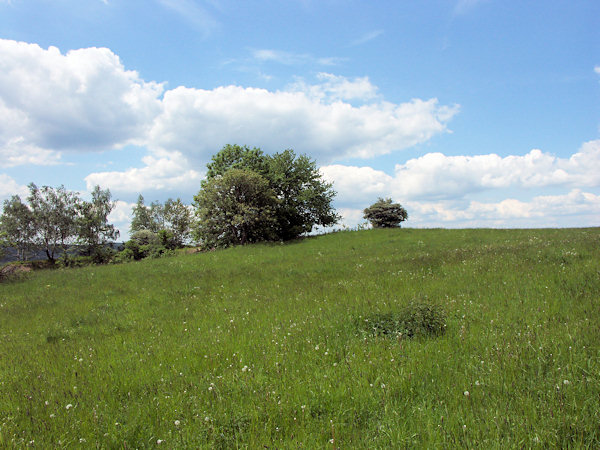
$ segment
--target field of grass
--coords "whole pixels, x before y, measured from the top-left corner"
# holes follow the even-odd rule
[[[35,272],[22,281],[0,284],[0,447],[165,448],[336,448],[473,447],[488,448],[555,447],[600,448],[600,228],[551,230],[376,230],[330,234],[284,245],[260,245],[119,265]],[[398,311],[413,300],[441,307],[446,313],[446,331],[442,336],[408,339],[394,335],[378,337],[361,332],[357,325],[373,314]]]

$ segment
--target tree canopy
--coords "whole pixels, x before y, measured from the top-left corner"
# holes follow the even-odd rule
[[[379,198],[379,200],[364,210],[364,218],[370,222],[374,228],[388,228],[400,226],[400,223],[408,219],[408,212],[398,203],[393,203],[392,198]]]
[[[93,255],[109,241],[117,238],[118,232],[108,221],[108,216],[114,207],[109,190],[101,190],[99,186],[94,187],[91,201],[84,201],[74,192],[68,191],[62,186],[56,188],[45,186],[39,188],[32,182],[29,186],[30,193],[25,204],[18,195],[5,201],[0,219],[0,232],[4,237],[5,244],[15,248],[20,259],[25,261],[32,250],[42,250],[53,263],[59,254],[66,255],[68,247],[76,242],[85,246],[88,254]]]
[[[206,247],[224,247],[232,245],[251,243],[272,239],[275,222],[274,213],[277,200],[266,179],[251,170],[233,168],[228,170],[224,174],[211,179],[195,197],[194,201],[199,221],[196,236]]]
[[[115,203],[111,201],[111,194],[108,189],[104,190],[97,186],[93,189],[91,201],[80,201],[77,206],[78,216],[76,220],[77,230],[77,239],[78,243],[85,246],[87,255],[92,256],[99,262],[103,261],[104,257],[103,250],[107,242],[113,242],[119,237],[120,233],[114,226],[108,222],[108,216],[115,207]]]
[[[145,205],[143,196],[139,195],[138,200],[132,211],[133,216],[130,226],[130,230],[131,234],[144,230],[163,235],[164,245],[169,248],[178,248],[184,246],[190,239],[191,233],[192,213],[190,209],[178,198],[174,200],[170,198],[163,204],[156,201],[152,202],[149,207]]]
[[[305,155],[296,155],[293,149],[267,156],[258,148],[243,147],[236,145],[227,145],[213,157],[208,166],[207,178],[202,183],[202,187],[195,200],[198,229],[195,235],[203,240],[204,245],[224,246],[261,240],[289,240],[311,231],[315,225],[326,226],[335,224],[339,219],[331,204],[335,195],[332,185],[324,181],[314,161]],[[251,199],[239,193],[251,190],[260,200],[258,205],[253,204]],[[232,238],[234,228],[238,230],[238,238]],[[208,198],[218,206],[210,207]]]

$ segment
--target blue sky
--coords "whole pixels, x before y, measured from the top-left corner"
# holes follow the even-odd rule
[[[142,193],[148,201],[179,197],[188,202],[198,190],[209,157],[227,143],[257,146],[270,153],[290,148],[313,157],[339,193],[335,204],[349,226],[362,222],[361,211],[380,196],[395,198],[409,210],[408,227],[505,227],[596,226],[600,224],[600,2],[591,1],[522,2],[490,0],[410,1],[287,0],[283,1],[167,0],[0,0],[0,201],[16,193],[26,197],[28,183],[65,187],[85,194],[96,184],[109,189],[119,201],[112,218],[126,235],[132,202]]]

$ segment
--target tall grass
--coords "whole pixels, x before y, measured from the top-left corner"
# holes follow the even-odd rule
[[[0,285],[0,447],[120,447],[289,448],[466,447],[496,448],[533,447],[600,447],[600,228],[561,230],[377,230],[335,233],[284,245],[259,245],[121,265],[37,272],[24,281]],[[415,300],[445,311],[446,333],[436,337],[373,336],[360,331],[355,324],[375,314],[396,313]]]

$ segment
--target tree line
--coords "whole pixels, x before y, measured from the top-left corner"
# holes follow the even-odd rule
[[[198,243],[204,248],[218,248],[264,241],[288,241],[310,232],[316,226],[333,226],[341,219],[331,204],[336,194],[332,185],[324,180],[314,161],[305,155],[298,155],[290,149],[271,155],[265,154],[261,149],[236,145],[226,145],[207,163],[207,174],[191,205],[186,205],[178,198],[146,205],[142,194],[133,208],[129,240],[116,259],[122,261],[160,255],[193,243]],[[84,254],[96,262],[102,262],[111,258],[107,244],[116,240],[120,234],[107,218],[115,206],[108,189],[94,188],[90,201],[83,200],[76,194],[63,188],[39,187],[32,183],[29,187],[30,192],[25,203],[17,195],[5,201],[0,221],[0,243],[16,248],[20,259],[24,260],[32,250],[43,250],[50,261],[54,262],[58,254],[67,255],[68,248],[75,244],[81,246]],[[375,227],[396,227],[408,217],[406,209],[389,199],[380,199],[364,211],[364,217]]]
[[[105,259],[105,245],[117,239],[120,233],[112,224],[108,223],[108,216],[115,206],[109,190],[102,190],[98,185],[93,189],[90,201],[83,200],[76,193],[68,191],[62,186],[55,188],[45,186],[39,189],[33,182],[29,186],[29,194],[24,203],[17,194],[5,201],[0,221],[0,235],[3,247],[15,247],[20,260],[26,260],[32,252],[42,250],[46,255],[48,260],[54,263],[59,255],[68,255],[67,250],[73,245],[80,245],[84,254],[99,262]]]

